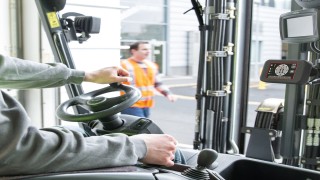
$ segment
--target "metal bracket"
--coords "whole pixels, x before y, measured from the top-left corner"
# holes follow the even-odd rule
[[[320,100],[316,99],[307,99],[306,102],[307,105],[320,105]]]
[[[213,58],[211,57],[227,57],[227,52],[225,51],[207,51],[206,53],[207,61],[212,61]]]
[[[219,97],[226,96],[227,92],[226,94],[226,91],[222,90],[218,91],[220,90],[215,91],[209,90],[208,89],[206,95],[209,96]]]
[[[229,94],[231,93],[231,87],[232,83],[231,82],[227,82],[227,84],[223,86],[226,93]]]
[[[228,3],[227,11],[227,15],[228,14],[230,19],[235,19],[235,15],[236,7],[235,9],[234,3]]]
[[[247,148],[246,157],[250,157],[252,158],[264,160],[273,162],[274,160],[274,154],[271,143],[271,137],[275,136],[277,134],[268,129],[254,128],[244,127],[246,128],[241,128],[242,132],[251,133]]]
[[[229,3],[226,11],[228,13],[215,13],[215,11],[214,6],[209,6],[205,7],[204,12],[208,15],[210,20],[215,19],[226,20],[235,19],[235,13],[236,9],[234,5],[234,3]]]
[[[229,19],[229,14],[223,13],[217,13],[213,14],[210,14],[209,18],[210,16],[210,20],[214,19],[225,20],[229,20],[230,18]]]
[[[279,132],[273,129],[264,129],[252,127],[242,127],[241,130],[242,134],[243,133],[251,134],[253,130],[254,131],[256,129],[266,130],[264,131],[268,132],[269,137],[281,137],[282,135],[282,133],[277,133]]]
[[[234,44],[232,43],[228,43],[228,45],[223,47],[224,51],[226,51],[227,55],[234,55],[233,50]]]

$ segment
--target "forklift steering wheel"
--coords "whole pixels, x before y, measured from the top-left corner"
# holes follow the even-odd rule
[[[56,112],[58,118],[66,121],[79,122],[85,122],[98,119],[107,117],[115,114],[133,105],[136,101],[140,99],[141,95],[140,91],[136,88],[131,86],[115,83],[111,83],[110,86],[100,89],[87,93],[81,95],[68,100],[59,105]],[[67,112],[68,108],[72,106],[80,106],[90,111],[89,113],[85,114],[71,114]],[[98,96],[110,92],[114,92],[116,91],[124,91],[125,94],[115,97],[108,98],[103,96]]]

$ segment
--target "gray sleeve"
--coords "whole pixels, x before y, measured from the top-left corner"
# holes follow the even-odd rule
[[[56,87],[71,83],[75,84],[79,84],[83,81],[85,72],[67,68],[64,64],[58,63],[50,63],[46,64],[38,63],[31,61],[27,60],[23,60],[16,58],[4,56],[0,55],[0,88],[28,89],[29,88],[43,88]]]
[[[98,168],[119,166],[136,164],[138,159],[143,158],[147,150],[144,141],[137,138],[129,137],[122,134],[112,134],[104,136],[98,136],[84,137],[81,132],[74,131],[61,127],[38,129],[30,125],[30,122],[26,112],[18,102],[5,93],[0,91],[0,175],[16,175],[55,172],[81,170]]]

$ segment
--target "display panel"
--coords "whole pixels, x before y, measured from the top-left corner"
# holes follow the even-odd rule
[[[262,73],[261,72],[260,80],[266,82],[274,83],[295,84],[303,84],[307,83],[311,74],[313,67],[313,66],[310,62],[302,60],[269,60],[265,62]]]
[[[290,37],[294,37],[309,36],[313,36],[314,34],[313,16],[306,16],[302,17],[292,18],[287,19],[287,36]],[[303,26],[300,25],[304,24],[303,25]]]
[[[296,71],[297,63],[292,63],[292,62],[290,63],[270,63],[269,70],[267,74],[267,78],[270,79],[281,79],[285,80],[289,79],[293,79]]]
[[[316,9],[303,9],[305,10],[301,10],[289,12],[281,15],[280,18],[279,24],[280,30],[280,35],[283,42],[292,43],[306,43],[313,42],[319,40],[319,18],[319,11]]]

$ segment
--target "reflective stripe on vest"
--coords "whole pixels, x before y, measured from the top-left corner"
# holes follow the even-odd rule
[[[156,65],[154,63],[147,60],[142,61],[141,64],[131,59],[127,59],[129,60],[125,60],[121,61],[121,63],[122,67],[126,69],[130,74],[130,75],[133,79],[133,81],[124,83],[125,84],[132,85],[136,87],[140,90],[142,95],[141,99],[132,106],[133,107],[145,108],[146,107],[152,107],[154,103],[153,97],[154,95],[154,90],[155,76],[158,69]],[[141,68],[141,66],[146,67],[145,69]]]

